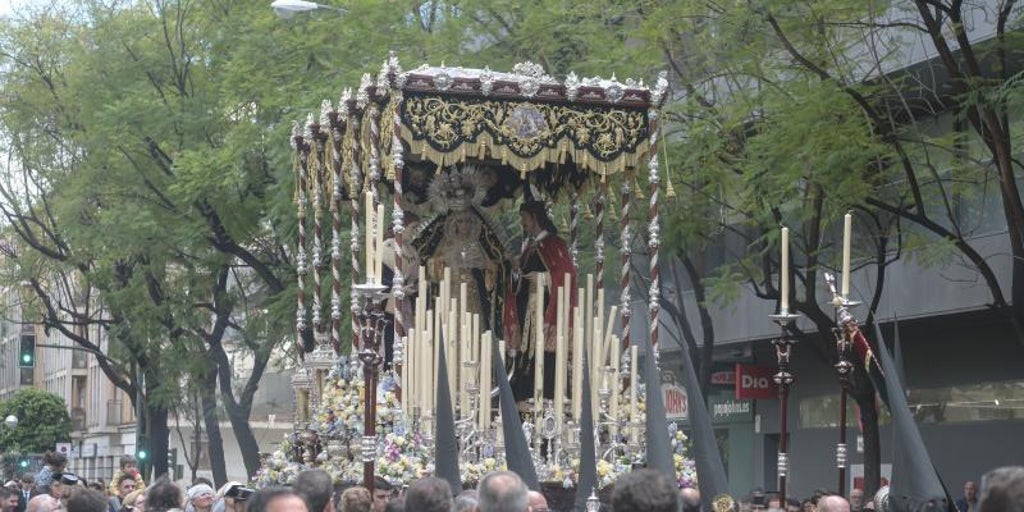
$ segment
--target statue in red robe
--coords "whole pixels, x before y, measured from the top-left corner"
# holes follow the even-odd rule
[[[524,239],[521,254],[513,264],[513,276],[505,298],[503,319],[504,335],[509,358],[514,369],[512,387],[518,401],[533,397],[534,375],[534,359],[539,354],[544,358],[544,398],[553,398],[555,362],[554,358],[557,309],[556,292],[563,286],[570,292],[570,309],[577,304],[577,272],[566,242],[557,235],[557,230],[548,216],[543,203],[538,201],[527,201],[520,207],[520,218],[524,233]],[[543,308],[543,339],[536,339],[536,308]],[[543,281],[543,303],[537,304],[537,285]],[[571,311],[565,320],[571,324]]]

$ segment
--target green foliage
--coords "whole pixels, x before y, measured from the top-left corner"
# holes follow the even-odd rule
[[[58,396],[36,388],[24,388],[10,399],[0,403],[0,422],[11,414],[18,418],[18,425],[12,429],[5,425],[0,428],[0,447],[3,447],[5,452],[16,453],[41,453],[54,450],[56,442],[69,442],[72,425],[65,402]]]

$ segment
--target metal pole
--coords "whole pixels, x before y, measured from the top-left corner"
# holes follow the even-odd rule
[[[790,373],[789,368],[790,351],[795,342],[787,331],[787,326],[799,316],[784,310],[777,314],[769,317],[780,326],[781,333],[779,337],[772,342],[776,349],[778,364],[778,372],[773,376],[773,380],[777,384],[780,402],[780,438],[777,464],[779,495],[781,504],[786,502],[786,486],[788,470],[788,402],[789,388],[795,377]]]

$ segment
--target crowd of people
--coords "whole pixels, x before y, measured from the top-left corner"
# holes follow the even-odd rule
[[[0,488],[0,512],[405,512],[549,512],[548,499],[543,493],[530,490],[517,474],[507,471],[495,471],[483,477],[477,487],[455,494],[448,481],[435,477],[425,477],[404,488],[396,488],[383,478],[376,477],[372,492],[363,486],[336,484],[323,469],[310,469],[299,474],[292,486],[252,489],[239,482],[228,482],[217,489],[208,481],[200,479],[184,489],[163,476],[147,487],[132,457],[123,457],[108,486],[99,480],[87,482],[65,469],[67,459],[59,453],[47,453],[44,466],[36,475],[26,474]],[[821,489],[806,500],[787,499],[784,503],[778,496],[756,488],[738,502],[725,495],[711,498],[709,507],[703,506],[699,490],[692,488],[679,489],[671,478],[653,469],[638,469],[617,478],[609,502],[601,505],[601,510],[617,512],[896,512],[903,509],[889,497],[889,487],[884,487],[871,498],[856,488],[846,497]],[[1024,467],[1014,466],[995,469],[984,475],[980,486],[971,481],[965,483],[963,496],[954,502],[958,512],[1024,512]]]

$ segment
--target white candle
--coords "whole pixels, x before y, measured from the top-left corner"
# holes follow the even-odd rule
[[[579,307],[575,307],[574,312],[573,361],[572,412],[574,421],[579,424],[581,416],[581,403],[583,369],[582,361],[584,342],[584,327],[588,322],[583,321],[581,312]]]
[[[781,313],[784,314],[788,313],[789,307],[789,229],[784,226],[781,229],[781,262],[780,277]]]
[[[614,351],[610,354],[611,360],[611,365],[613,370],[612,375],[611,385],[610,414],[612,418],[617,419],[619,410],[620,380],[619,376],[620,364],[620,348],[619,339],[616,335],[612,335]],[[613,436],[618,433],[617,425],[613,424],[611,430]]]
[[[560,429],[563,421],[567,366],[565,322],[561,319],[566,318],[569,290],[563,285],[558,291],[558,299],[557,312],[559,319],[559,327],[557,333],[555,355],[555,378],[553,411],[557,425]]]
[[[630,346],[630,361],[631,365],[630,374],[630,413],[629,411],[630,422],[634,424],[638,422],[639,415],[637,387],[638,385],[638,348],[635,344]],[[635,429],[631,428],[631,435],[636,434]],[[633,440],[638,441],[635,437]]]
[[[373,204],[373,196],[371,191],[367,189],[364,194],[364,214],[365,246],[364,250],[365,256],[365,272],[368,283],[375,282],[373,272],[375,268],[374,259],[373,234],[373,218],[375,214]]]
[[[542,424],[543,401],[544,361],[545,342],[544,337],[544,274],[539,274],[537,278],[535,298],[534,333],[534,345],[533,349],[535,362],[534,403],[535,435],[539,437]]]
[[[385,228],[384,224],[385,220],[383,203],[377,204],[375,226],[376,241],[375,243],[374,262],[375,266],[374,275],[377,283],[382,283],[383,252],[384,248],[383,244]]]
[[[481,339],[479,360],[480,364],[479,380],[480,384],[479,395],[479,419],[478,424],[481,431],[486,431],[490,425],[491,403],[491,380],[493,365],[493,360],[491,346],[492,342],[491,331],[486,331],[483,335]]]
[[[843,254],[842,265],[841,294],[842,298],[845,299],[848,297],[849,291],[851,264],[851,250],[852,228],[852,213],[847,213],[844,217]]]

